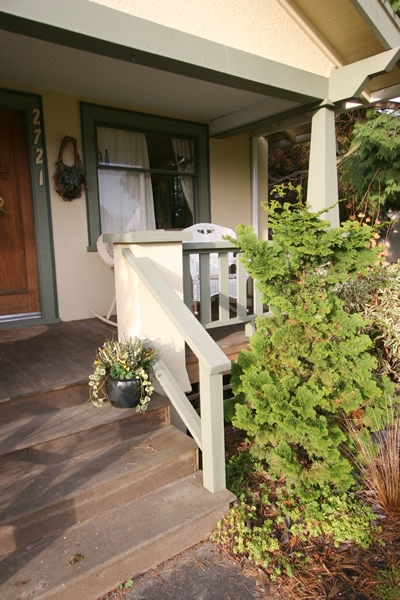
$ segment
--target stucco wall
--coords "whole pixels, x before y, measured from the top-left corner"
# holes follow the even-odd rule
[[[240,223],[251,225],[251,191],[250,168],[250,136],[246,133],[225,139],[210,139],[210,172],[211,194],[211,217],[213,223],[234,229]]]
[[[86,318],[92,315],[87,309],[91,308],[99,314],[106,314],[114,296],[114,281],[112,271],[99,257],[97,253],[87,252],[87,224],[85,196],[67,203],[55,191],[52,179],[61,141],[66,134],[76,138],[81,156],[82,152],[79,99],[66,95],[43,91],[42,96],[50,186],[50,190],[57,288],[60,318],[65,321]],[[73,154],[65,154],[65,162],[73,165]]]
[[[64,321],[93,317],[88,309],[91,308],[99,314],[106,314],[114,296],[114,279],[111,269],[105,265],[96,252],[87,252],[88,235],[85,196],[67,203],[55,191],[52,179],[61,141],[66,134],[77,138],[79,150],[82,156],[82,149],[79,101],[94,101],[83,98],[42,90],[0,83],[0,87],[41,94],[43,103],[43,112],[49,177],[57,290],[60,318]],[[251,224],[250,138],[247,133],[223,140],[210,139],[211,216],[212,222],[234,228],[241,222]],[[72,164],[72,154],[65,153],[64,159],[67,164]],[[123,107],[133,110],[141,110],[136,107]]]
[[[143,3],[136,0],[89,0],[97,3],[176,29],[242,50],[327,76],[334,65],[292,18],[277,0],[147,0]]]

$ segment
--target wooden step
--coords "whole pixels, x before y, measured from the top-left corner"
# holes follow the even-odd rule
[[[125,503],[197,470],[197,446],[192,439],[171,425],[157,431],[131,438],[118,444],[50,466],[42,472],[15,478],[3,483],[0,504],[0,555],[4,554],[81,521],[115,506]]]
[[[202,540],[235,498],[227,489],[213,495],[203,488],[201,471],[167,485],[149,494],[136,499],[126,505],[109,510],[10,554],[0,559],[1,600],[19,600],[23,598],[33,597],[37,600],[70,600],[75,599],[94,600],[128,579],[134,577]]]
[[[87,392],[82,403],[83,392],[80,385],[77,390],[63,390],[60,394],[67,394],[68,398],[61,397],[59,402],[55,402],[53,392],[10,401],[0,404],[0,482],[13,477],[41,471],[47,466],[61,462],[74,456],[78,457],[125,440],[133,436],[154,431],[169,424],[169,399],[154,392],[147,411],[144,415],[136,412],[136,409],[114,409],[107,401],[102,408],[95,408],[91,402],[87,402]]]

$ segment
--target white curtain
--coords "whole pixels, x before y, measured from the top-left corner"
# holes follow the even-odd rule
[[[172,138],[172,142],[175,158],[176,165],[178,170],[183,170],[190,173],[194,173],[194,162],[193,141]],[[193,186],[192,177],[180,176],[181,185],[185,198],[192,215],[194,215]],[[179,163],[183,158],[183,163]]]
[[[136,173],[131,171],[98,169],[98,177],[101,223],[102,233],[113,232],[124,232],[145,229],[155,229],[155,219],[152,187],[150,173]],[[146,139],[144,134],[123,130],[101,127],[97,127],[99,158],[102,162],[106,162],[106,150],[110,165],[149,168],[149,163]]]

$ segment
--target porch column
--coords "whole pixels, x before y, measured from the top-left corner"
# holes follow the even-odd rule
[[[258,212],[259,202],[258,179],[259,175],[258,166],[258,137],[251,137],[251,166],[252,184],[251,188],[252,198],[252,225],[253,229],[258,237],[259,231],[259,225]]]
[[[129,248],[135,257],[147,257],[151,259],[157,268],[180,298],[183,299],[183,271],[182,240],[192,240],[192,233],[157,230],[153,231],[139,231],[117,234],[104,234],[103,240],[114,243],[115,276],[117,307],[118,333],[119,339],[123,334],[128,340],[130,336],[148,340],[153,348],[160,348],[162,352],[162,359],[169,369],[184,392],[192,390],[190,384],[186,369],[184,339],[165,315],[162,309],[121,253],[123,248]],[[158,392],[163,393],[157,382],[156,388]]]
[[[313,113],[312,119],[311,138],[307,200],[314,212],[330,207],[338,202],[337,160],[336,155],[335,116],[334,110],[335,106],[327,101],[324,105]],[[320,218],[329,220],[333,228],[339,226],[339,207],[335,206]]]

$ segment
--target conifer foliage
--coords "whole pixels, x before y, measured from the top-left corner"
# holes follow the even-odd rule
[[[364,197],[363,210],[370,214],[379,211],[379,206],[384,205],[384,213],[389,209],[398,210],[400,201],[400,183],[399,179],[400,159],[400,110],[386,111],[368,110],[366,121],[357,121],[354,127],[352,143],[357,147],[356,152],[347,157],[343,157],[340,170],[340,185],[348,184],[354,191],[360,203]]]
[[[341,228],[329,228],[329,222],[321,220],[321,213],[312,213],[300,200],[297,204],[272,202],[268,207],[269,225],[273,232],[273,243],[257,239],[251,227],[239,226],[237,245],[243,254],[242,259],[249,274],[257,280],[263,301],[269,306],[272,316],[258,318],[256,331],[250,341],[250,351],[243,350],[232,370],[232,383],[236,399],[232,421],[235,426],[245,430],[250,438],[254,440],[253,451],[256,456],[267,460],[271,476],[284,475],[288,484],[304,494],[325,484],[332,484],[339,489],[346,489],[353,483],[352,468],[343,449],[349,442],[342,417],[356,413],[362,416],[364,426],[378,427],[370,407],[375,406],[375,417],[384,403],[384,386],[390,387],[389,382],[377,380],[372,371],[376,363],[368,351],[371,342],[368,336],[358,333],[365,323],[359,314],[346,314],[335,289],[377,261],[379,249],[370,247],[375,234],[371,226],[352,221],[345,222]],[[279,186],[278,193],[284,195],[284,186]]]

